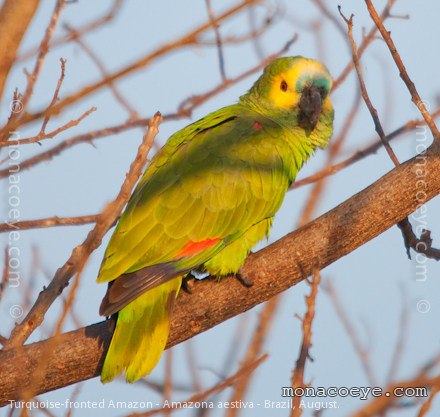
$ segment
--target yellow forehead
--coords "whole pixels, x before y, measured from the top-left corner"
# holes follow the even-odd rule
[[[316,78],[324,78],[329,80],[331,90],[332,80],[325,66],[315,60],[303,59],[301,61],[297,62],[287,70],[273,77],[269,92],[269,98],[275,107],[287,110],[292,109],[299,101],[300,97],[300,93],[297,89],[299,81],[303,78],[311,79]],[[281,90],[280,85],[283,80],[287,83],[288,89],[286,92]],[[328,95],[323,104],[323,107],[326,108],[331,105]]]

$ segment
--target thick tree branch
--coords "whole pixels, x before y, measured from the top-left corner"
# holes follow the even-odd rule
[[[423,163],[418,156],[402,164],[365,189],[317,219],[249,257],[243,270],[255,281],[251,288],[244,288],[237,280],[225,279],[219,282],[212,280],[195,281],[192,295],[182,292],[179,296],[172,320],[168,347],[178,344],[206,330],[267,300],[308,277],[315,268],[322,269],[379,235],[440,193],[440,142],[436,141],[423,156]],[[112,333],[113,321],[109,320],[60,335],[56,343],[51,339],[0,352],[0,405],[6,405],[10,399],[17,399],[32,379],[33,372],[39,362],[46,361],[46,372],[37,390],[39,394],[97,376]],[[417,171],[422,165],[426,173],[424,178],[426,185],[424,202],[417,199]],[[54,344],[48,355],[47,344]]]
[[[21,41],[37,9],[40,2],[39,0],[5,0],[0,11],[0,97],[1,99],[9,72],[16,59],[17,52],[21,43]]]

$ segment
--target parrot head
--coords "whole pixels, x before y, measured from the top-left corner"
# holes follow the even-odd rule
[[[333,119],[333,108],[329,96],[333,83],[331,75],[325,66],[318,61],[298,56],[278,58],[272,61],[265,69],[261,76],[246,95],[241,97],[241,101],[250,103],[266,115],[289,128],[302,129],[307,136],[328,136],[327,141],[330,136]],[[326,143],[318,143],[322,148]],[[326,131],[330,132],[326,135]]]

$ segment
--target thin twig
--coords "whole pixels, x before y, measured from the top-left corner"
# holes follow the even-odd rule
[[[107,12],[102,16],[92,21],[86,23],[76,28],[76,31],[82,36],[83,36],[94,30],[100,28],[111,21],[117,14],[122,5],[122,0],[115,0]],[[53,37],[49,44],[52,51],[55,47],[58,47],[73,40],[73,35],[69,33],[70,34]],[[37,53],[40,47],[36,46],[25,51],[17,58],[17,62],[23,61],[28,59],[32,57]]]
[[[403,286],[401,286],[401,312],[399,321],[399,325],[398,334],[396,342],[386,380],[388,384],[392,383],[399,368],[400,362],[402,358],[404,351],[405,346],[406,338],[408,334],[409,326],[408,327],[409,312],[407,306],[407,299],[405,290]]]
[[[358,51],[359,59],[363,54],[367,48],[376,37],[377,31],[377,27],[373,26],[366,36],[364,38],[362,42],[359,47]],[[355,61],[351,60],[344,69],[338,78],[334,81],[333,86],[333,90],[337,89],[343,83],[354,67],[354,62]],[[390,16],[390,11],[396,0],[388,0],[388,1],[381,15],[381,19],[384,20]]]
[[[215,18],[214,13],[212,9],[211,0],[205,0],[206,5],[209,18],[211,22],[214,31],[216,43],[218,54],[220,74],[223,82],[227,79],[225,71],[224,59],[222,41],[219,29],[219,25]]]
[[[96,223],[99,219],[100,215],[96,213],[95,215],[91,215],[72,217],[62,217],[54,216],[56,217],[20,221],[0,224],[0,233],[8,232],[16,230],[26,230],[31,229],[52,227],[61,226],[83,225],[92,223]]]
[[[313,0],[313,3],[317,6],[324,16],[326,16],[333,24],[335,28],[339,31],[341,35],[345,38],[345,31],[343,26],[334,14],[328,9],[328,5],[322,0]]]
[[[250,34],[252,35],[250,39],[252,40],[252,44],[257,57],[259,61],[264,59],[266,55],[264,52],[264,48],[261,41],[260,35],[270,26],[273,21],[276,11],[272,14],[267,16],[261,28],[258,28],[256,21],[257,9],[252,7],[248,9],[248,19],[250,26],[251,30]],[[224,45],[227,42],[227,38],[223,38]]]
[[[4,262],[3,266],[2,277],[0,283],[0,300],[2,299],[4,292],[7,287],[9,280],[9,250],[8,246],[6,246],[4,252]]]
[[[260,355],[266,341],[266,337],[275,316],[279,302],[279,297],[274,297],[266,303],[263,310],[260,315],[257,327],[247,350],[246,355],[242,363],[241,367],[245,367],[255,362],[255,361]],[[234,384],[234,390],[229,401],[231,403],[237,402],[244,399],[250,383],[252,374],[249,373]],[[229,408],[227,413],[224,415],[227,417],[236,417],[241,410],[238,408]]]
[[[353,52],[353,59],[358,76],[360,84],[362,95],[375,124],[375,128],[390,158],[393,162],[397,167],[400,163],[389,143],[382,127],[377,111],[372,104],[367,91],[363,77],[358,54],[357,47],[352,34],[353,22],[353,15],[348,19],[342,14],[340,5],[338,6],[339,12],[346,23],[348,28],[348,34]],[[397,224],[402,232],[408,257],[410,258],[410,248],[433,259],[440,260],[440,250],[431,247],[432,243],[430,236],[430,232],[428,231],[418,239],[415,235],[407,217]],[[438,130],[424,104],[421,100],[414,85],[405,72],[406,76],[402,76],[408,87],[412,95],[413,102],[417,104],[424,118],[426,123],[433,133],[434,138],[440,137]],[[402,74],[404,67],[397,52],[393,43],[392,45],[394,49],[390,49]],[[383,36],[382,29],[386,32],[381,21],[382,26],[375,20]],[[373,19],[380,19],[376,12]],[[371,4],[369,0],[366,0],[367,4]],[[389,42],[393,42],[391,40],[388,33]],[[369,8],[370,14],[373,12]]]
[[[179,402],[178,409],[187,407],[191,404],[196,403],[211,397],[213,394],[233,385],[236,381],[245,376],[252,373],[257,367],[267,359],[268,355],[264,354],[259,358],[252,363],[242,367],[233,375],[224,380],[213,387],[200,393],[195,394],[186,400]],[[135,413],[127,415],[126,417],[147,417],[163,413],[164,410],[162,406],[144,413]]]
[[[67,262],[57,271],[53,279],[47,288],[41,291],[36,301],[22,323],[16,325],[6,346],[5,349],[9,349],[23,344],[32,332],[41,324],[48,309],[62,291],[69,283],[71,277],[75,274],[81,272],[89,256],[101,243],[102,238],[107,232],[121,212],[130,197],[131,191],[136,183],[141,173],[146,161],[148,153],[158,132],[158,126],[162,119],[159,111],[150,121],[149,128],[139,148],[135,159],[132,163],[124,182],[116,199],[105,208],[95,226],[81,245],[77,246],[73,251]]]
[[[71,395],[70,396],[70,401],[72,401],[74,403],[78,397],[84,385],[84,384],[79,383],[81,384],[76,384],[76,385]],[[71,407],[66,410],[65,417],[71,417],[73,412],[76,409],[73,407]]]
[[[263,22],[259,27],[252,28],[250,32],[244,34],[236,35],[222,36],[222,45],[235,45],[247,42],[248,41],[254,41],[267,31],[273,22],[274,15],[269,15]],[[199,41],[199,45],[210,46],[217,45],[215,38],[213,39],[204,39]],[[259,55],[259,60],[263,60],[267,54],[262,54],[261,57]],[[253,11],[255,8],[249,8],[249,11]]]
[[[394,407],[398,402],[402,400],[402,396],[396,396],[396,394],[402,394],[402,389],[411,387],[416,389],[436,387],[440,385],[440,376],[431,377],[426,375],[418,375],[411,379],[398,381],[383,388],[383,393],[389,393],[389,395],[383,395],[374,398],[368,403],[360,409],[353,413],[350,417],[374,417],[381,413]]]
[[[331,167],[334,161],[339,154],[352,126],[360,104],[360,94],[357,94],[354,101],[351,109],[345,120],[340,134],[332,141],[326,154],[327,155],[326,168]],[[320,200],[322,199],[326,183],[326,177],[321,177],[315,182],[313,187],[309,194],[308,198],[298,222],[297,226],[300,227],[309,222],[312,218]]]
[[[245,331],[249,322],[248,314],[241,314],[237,319],[237,323],[232,337],[228,342],[229,347],[219,368],[225,379],[226,375],[230,374],[234,366],[237,362],[237,358],[240,353],[244,340]],[[204,408],[199,411],[196,417],[208,417],[215,410],[207,408]],[[215,402],[222,393],[218,393],[210,398]],[[233,390],[236,390],[239,384],[234,384]],[[248,353],[251,348],[252,342],[248,347]],[[264,313],[263,311],[260,316],[260,320]]]
[[[57,85],[54,92],[52,100],[48,107],[49,112],[45,115],[40,131],[40,135],[44,135],[46,127],[50,119],[50,110],[56,103],[58,99],[61,86],[65,77],[65,68],[66,60],[62,58],[60,58],[61,70],[60,76],[58,80]]]
[[[59,143],[50,149],[20,162],[20,172],[33,167],[43,162],[51,159],[65,150],[84,142],[92,143],[94,140],[117,134],[123,131],[139,127],[143,127],[148,125],[148,119],[141,119],[137,120],[131,120],[121,124],[100,129],[76,136]],[[6,168],[0,171],[0,178],[4,178],[10,176],[10,168]],[[10,159],[7,158],[1,162],[5,162]]]
[[[341,301],[338,296],[338,295],[330,281],[327,281],[323,288],[328,295],[339,318],[348,335],[353,347],[359,358],[362,366],[366,375],[370,386],[376,386],[376,380],[369,359],[369,351],[362,345],[355,327],[350,320],[348,315],[343,306]]]
[[[334,174],[362,159],[369,155],[376,153],[382,146],[382,140],[374,141],[374,142],[362,150],[356,151],[353,155],[339,163],[325,168],[315,174],[302,179],[297,180],[292,184],[291,189],[297,188],[314,182],[320,179]],[[390,141],[405,133],[407,133],[413,130],[417,127],[425,125],[426,121],[417,119],[409,121],[386,136],[387,141]],[[438,109],[433,114],[434,118],[440,116],[440,109]]]
[[[202,385],[200,379],[198,367],[197,368],[196,356],[194,352],[194,346],[193,339],[187,341],[184,345],[185,352],[186,358],[186,362],[189,369],[191,378],[193,391],[200,391]]]
[[[73,119],[63,125],[52,131],[47,133],[42,129],[38,135],[32,137],[15,140],[4,141],[0,141],[0,147],[11,146],[16,146],[28,144],[37,143],[45,139],[52,139],[60,133],[66,130],[76,126],[92,113],[98,109],[94,106],[93,106],[76,119]],[[47,121],[49,118],[51,113],[46,113]]]
[[[440,133],[431,115],[427,109],[417,90],[415,85],[410,78],[407,72],[402,60],[392,39],[390,33],[384,26],[383,21],[372,4],[371,0],[365,0],[369,12],[371,17],[386,43],[399,70],[399,74],[409,90],[412,100],[419,110],[431,131],[434,139],[440,139]]]
[[[78,45],[89,57],[99,70],[102,77],[106,79],[109,78],[109,73],[105,67],[104,63],[100,60],[96,54],[89,45],[85,42],[80,33],[66,23],[62,26],[71,33],[73,39]],[[134,108],[130,104],[119,90],[113,81],[109,81],[108,85],[115,98],[129,114],[130,118],[134,120],[139,118],[138,114]]]
[[[80,279],[82,275],[80,271],[74,275],[68,295],[63,301],[63,307],[60,315],[58,319],[55,327],[54,336],[61,334],[63,325],[67,317],[71,310],[79,287]]]
[[[130,129],[138,127],[145,127],[148,123],[148,119],[138,119],[136,120],[130,120],[124,123],[110,127],[97,130],[68,139],[62,142],[50,149],[32,157],[20,162],[20,170],[21,172],[43,162],[51,159],[65,150],[71,147],[84,142],[89,142]],[[239,82],[260,70],[269,62],[275,58],[285,53],[296,40],[298,35],[295,35],[281,50],[269,56],[262,62],[233,78],[225,81],[206,93],[190,97],[183,101],[179,106],[177,112],[163,115],[164,121],[174,120],[186,117],[190,117],[195,109],[202,104],[231,86]],[[0,171],[0,178],[4,178],[10,176],[10,170],[7,168]]]
[[[14,130],[18,120],[23,116],[23,112],[26,108],[33,93],[35,84],[39,76],[46,56],[49,50],[49,43],[66,2],[65,0],[57,0],[50,22],[46,29],[45,34],[41,42],[36,62],[32,73],[28,74],[27,81],[27,85],[24,93],[20,101],[21,111],[12,113],[12,114],[5,126],[0,135],[0,139],[4,140],[9,136],[9,132]]]
[[[203,94],[190,97],[182,102],[179,106],[176,114],[167,115],[168,119],[177,117],[175,115],[182,116],[184,115],[191,116],[193,109],[214,96],[226,88],[241,81],[251,75],[265,67],[270,62],[274,59],[282,55],[288,51],[293,43],[295,43],[299,36],[296,33],[279,51],[270,55],[254,67],[231,79],[227,79],[219,84],[217,87]]]
[[[414,232],[408,218],[405,218],[397,224],[402,233],[407,251],[408,257],[411,258],[410,255],[409,248],[412,248],[415,252],[423,254],[427,257],[431,259],[439,261],[440,259],[440,249],[434,248],[432,246],[433,240],[432,242],[431,233],[429,230],[423,229],[421,236],[418,239]]]
[[[292,388],[306,388],[309,384],[305,383],[304,378],[305,367],[308,359],[313,361],[310,355],[310,350],[312,346],[312,325],[314,320],[315,314],[316,299],[320,280],[320,270],[315,270],[310,286],[311,286],[310,294],[305,298],[307,310],[302,320],[302,341],[299,355],[294,369],[292,373]],[[302,408],[300,404],[302,398],[299,396],[293,396],[293,405],[290,413],[290,417],[300,417],[302,414]]]
[[[55,326],[54,337],[50,338],[51,342],[44,347],[43,357],[49,354],[56,347],[59,342],[59,336],[61,335],[64,322],[71,310],[79,286],[80,278],[83,275],[79,272],[75,274],[67,299],[63,301],[63,307],[60,316],[57,321]],[[35,395],[37,393],[38,387],[42,382],[46,376],[48,365],[47,361],[39,361],[33,373],[32,380],[29,386],[23,388],[20,397],[22,400],[27,401],[31,400]]]
[[[69,313],[75,327],[75,328],[79,328],[84,325],[78,317],[72,305],[68,310]],[[46,268],[45,268],[40,264],[39,264],[33,269],[36,271],[40,270],[42,272],[48,283],[50,283],[52,276],[51,272]],[[60,296],[60,300],[62,304],[63,309],[67,309],[66,307],[68,300],[65,294],[61,292]],[[53,334],[50,332],[47,337],[49,337],[49,334]]]
[[[164,403],[171,400],[173,389],[173,371],[172,367],[173,363],[173,351],[174,350],[170,349],[165,352],[165,375],[162,396]],[[166,408],[164,410],[163,417],[167,417],[171,415],[171,410]]]
[[[339,13],[346,23],[348,30],[348,36],[352,49],[354,65],[358,76],[362,96],[366,104],[374,122],[376,130],[390,158],[397,167],[400,163],[388,142],[378,115],[377,111],[370,100],[363,76],[362,69],[360,65],[358,49],[353,37],[353,14],[347,19],[343,14],[339,5],[338,7]]]
[[[436,397],[440,390],[440,384],[433,386],[430,395],[428,399],[421,407],[418,414],[417,413],[417,417],[423,417],[430,411],[432,403],[435,397]]]
[[[51,110],[51,114],[57,114],[67,107],[106,86],[111,82],[115,81],[143,68],[158,58],[178,49],[194,45],[198,45],[201,35],[211,28],[211,22],[207,21],[193,30],[173,41],[163,45],[132,63],[111,74],[107,78],[101,79],[86,86],[58,102]],[[2,130],[5,134],[16,129],[20,125],[26,124],[42,117],[46,112],[46,108],[33,113],[23,113],[20,118],[19,122],[8,125]],[[219,15],[216,19],[218,23],[231,17],[243,10],[256,3],[259,0],[243,0]]]

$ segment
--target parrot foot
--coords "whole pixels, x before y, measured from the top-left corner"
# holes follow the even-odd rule
[[[250,278],[248,274],[244,272],[240,269],[235,275],[235,278],[244,286],[248,288],[253,286],[254,285],[254,281]]]
[[[182,280],[181,289],[182,289],[189,294],[192,294],[192,288],[191,280],[192,280],[196,279],[194,275],[190,272],[185,276],[184,276]]]

